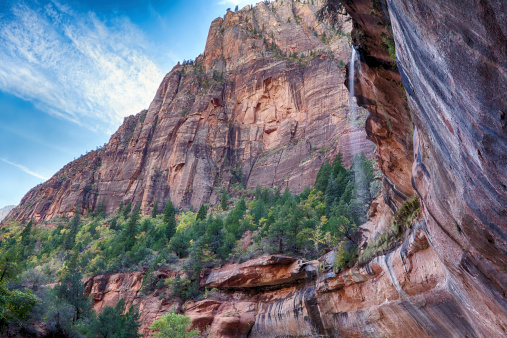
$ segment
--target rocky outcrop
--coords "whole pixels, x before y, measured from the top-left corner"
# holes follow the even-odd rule
[[[366,138],[361,122],[348,115],[348,94],[344,80],[350,49],[346,35],[316,20],[316,11],[323,5],[321,0],[310,2],[279,1],[269,4],[262,2],[252,8],[248,6],[237,12],[228,12],[224,19],[218,18],[212,22],[204,53],[191,64],[177,65],[163,80],[148,110],[128,118],[102,149],[92,152],[69,164],[48,181],[30,191],[8,218],[19,220],[33,218],[38,222],[61,216],[71,216],[78,206],[81,211],[95,210],[101,204],[108,213],[116,211],[121,203],[140,203],[143,211],[148,214],[156,199],[161,209],[169,198],[180,208],[198,207],[203,203],[215,203],[221,190],[240,185],[250,189],[258,186],[287,188],[296,193],[313,184],[320,165],[339,151],[343,151],[346,165],[351,163],[351,154],[362,150],[371,155],[374,147]],[[343,27],[346,32],[351,30],[349,23]]]
[[[507,16],[505,3],[494,1],[449,1],[443,6],[437,1],[418,2],[357,0],[343,2],[355,22],[353,34],[363,53],[362,69],[358,81],[365,98],[357,100],[371,111],[367,124],[368,135],[378,146],[381,164],[383,154],[399,147],[392,144],[386,145],[383,151],[381,132],[373,132],[376,128],[399,140],[398,145],[405,153],[400,151],[392,167],[404,182],[411,171],[411,183],[421,200],[430,245],[441,262],[454,299],[451,311],[460,311],[469,324],[470,336],[505,336],[507,328],[506,270],[507,232],[507,139],[505,116],[507,101],[502,93],[507,92],[507,52],[506,48]],[[402,81],[411,115],[392,108],[380,112],[374,106],[386,107],[378,102]],[[396,47],[396,63],[387,71],[390,31],[385,22],[391,26]],[[404,146],[413,123],[414,156],[410,156],[412,146]],[[387,183],[397,182],[391,171],[382,166]],[[386,121],[390,121],[391,128],[378,128],[383,114]],[[410,170],[400,163],[411,163]],[[397,183],[394,187],[404,187]]]
[[[124,297],[127,303],[137,305],[141,309],[142,331],[149,335],[148,328],[155,319],[171,310],[180,309],[192,319],[193,326],[205,330],[214,337],[231,337],[328,336],[415,336],[420,337],[443,336],[480,336],[481,332],[467,308],[462,307],[459,293],[428,240],[428,230],[424,221],[419,221],[398,247],[385,255],[379,256],[361,268],[357,267],[335,274],[331,268],[332,252],[318,261],[304,262],[288,257],[275,255],[263,257],[213,270],[203,284],[210,292],[207,299],[196,302],[188,301],[183,305],[172,297],[144,296],[138,293],[141,283],[141,274],[137,273],[94,277],[87,282],[87,289],[95,301],[95,309],[99,310],[108,305],[113,306],[120,297]],[[159,272],[162,279],[175,275],[167,272]],[[499,314],[499,322],[505,319]]]
[[[376,158],[383,175],[383,185],[382,194],[384,200],[393,211],[397,210],[407,199],[416,193],[411,184],[411,173],[413,154],[412,138],[413,132],[413,126],[405,92],[396,64],[393,59],[394,43],[391,30],[389,12],[385,1],[359,0],[346,0],[342,2],[353,20],[352,42],[356,47],[360,56],[360,71],[355,72],[356,76],[354,85],[357,103],[369,111],[365,127],[368,136],[376,145]],[[393,51],[389,52],[389,44],[393,44]]]
[[[140,332],[146,335],[149,335],[149,328],[154,321],[166,313],[179,310],[181,306],[179,302],[161,297],[156,293],[146,296],[141,293],[142,282],[145,275],[141,272],[136,272],[132,273],[120,273],[109,275],[100,275],[89,278],[85,281],[85,286],[86,294],[91,296],[94,306],[94,310],[99,313],[107,306],[114,307],[120,299],[124,299],[127,310],[132,305],[138,307],[140,314]],[[155,279],[157,280],[170,278],[175,276],[176,272],[168,270],[157,271]]]
[[[301,261],[291,257],[275,255],[263,257],[251,260],[241,264],[233,264],[227,265],[217,270],[213,270],[208,276],[204,284],[206,287],[227,289],[242,288],[278,285],[292,282],[302,278],[305,276]]]

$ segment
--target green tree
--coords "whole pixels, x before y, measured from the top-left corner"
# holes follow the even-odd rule
[[[31,231],[33,227],[33,222],[34,221],[30,220],[21,233],[21,244],[24,246],[28,246],[30,243],[30,237]]]
[[[63,244],[63,249],[65,250],[69,250],[73,248],[75,244],[75,238],[81,226],[80,214],[78,210],[77,209],[73,217],[69,223],[69,231],[65,237]]]
[[[132,213],[124,231],[125,245],[125,251],[130,251],[136,242],[136,237],[138,233],[138,229],[140,216],[140,203],[138,203],[132,212]]]
[[[226,191],[224,190],[223,189],[221,196],[220,206],[223,211],[227,210],[228,206],[228,195]]]
[[[89,315],[91,308],[91,302],[85,295],[84,285],[82,282],[82,276],[76,269],[68,273],[59,284],[54,287],[55,295],[60,299],[68,303],[72,306],[74,311],[73,318],[73,322],[74,322]]]
[[[219,257],[222,259],[226,259],[232,251],[234,248],[236,244],[236,237],[234,233],[228,232],[226,232],[223,243],[220,248],[219,251]]]
[[[26,319],[29,315],[32,308],[40,302],[35,295],[29,290],[24,291],[18,290],[10,290],[6,287],[4,282],[0,282],[0,332],[4,332],[4,328],[10,323]]]
[[[196,219],[197,221],[206,219],[207,211],[207,207],[204,203],[203,205],[201,205],[198,211]]]
[[[171,240],[169,244],[169,250],[175,253],[180,259],[187,256],[188,254],[189,243],[190,239],[189,239],[184,231],[180,231],[175,234]]]
[[[156,218],[158,211],[158,200],[155,200],[152,211],[151,216],[152,218]]]
[[[223,222],[221,218],[217,216],[217,217],[213,219],[211,223],[208,227],[206,231],[206,241],[209,245],[210,250],[215,253],[218,253],[218,249],[222,244],[224,238],[223,227],[224,227]]]
[[[331,173],[332,171],[332,166],[328,163],[330,162],[325,162],[321,167],[317,175],[316,180],[314,187],[316,189],[319,191],[325,192],[326,189],[328,185],[328,181]]]
[[[187,329],[191,324],[191,319],[186,316],[174,313],[168,313],[157,320],[153,323],[150,329],[157,332],[155,337],[160,338],[191,338],[199,336],[199,332],[196,328],[188,332]]]
[[[163,227],[166,238],[169,240],[173,237],[176,231],[176,227],[175,210],[171,201],[169,200],[166,205],[164,209],[163,218]]]
[[[124,299],[120,299],[114,308],[110,306],[106,306],[98,316],[93,316],[87,334],[90,337],[97,337],[106,338],[110,337],[125,338],[137,338],[142,336],[137,331],[140,325],[139,318],[139,314],[137,308],[131,306],[128,312],[124,314],[125,310],[125,303]]]
[[[94,213],[94,217],[96,217],[100,219],[104,218],[105,216],[106,209],[104,200],[102,199],[97,206],[95,211]]]
[[[346,170],[343,165],[343,156],[341,152],[339,152],[336,156],[333,161],[332,168],[333,173],[335,177],[338,177],[339,174],[346,174]]]
[[[131,211],[132,205],[132,204],[130,201],[125,208],[124,210],[123,208],[122,214],[123,212],[123,217],[126,219]]]
[[[339,199],[340,188],[336,182],[333,172],[331,172],[328,180],[328,184],[326,189],[325,192],[325,198],[327,210],[330,212],[331,208],[335,201]]]

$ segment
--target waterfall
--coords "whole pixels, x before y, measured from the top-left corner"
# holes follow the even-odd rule
[[[354,84],[355,76],[355,61],[357,57],[357,53],[356,49],[353,45],[352,47],[351,57],[350,61],[349,66],[349,81],[348,85],[349,93],[349,107],[352,114],[353,115],[355,115],[356,105],[354,100],[355,94]]]
[[[347,120],[350,130],[356,129],[360,127],[363,128],[365,127],[357,124],[357,123],[360,118],[361,110],[358,106],[355,97],[355,78],[356,68],[357,68],[360,73],[360,62],[357,62],[357,67],[355,62],[359,60],[359,55],[355,46],[352,46],[351,51],[351,56],[349,66],[349,80],[348,84],[349,94],[349,112]],[[364,198],[367,198],[370,188],[359,182],[365,182],[366,178],[363,171],[360,167],[361,165],[357,160],[356,156],[360,154],[361,150],[359,145],[356,140],[350,139],[350,146],[349,144],[350,153],[354,156],[353,159],[352,169],[354,173],[356,185],[355,189],[355,196],[356,202],[366,202]]]

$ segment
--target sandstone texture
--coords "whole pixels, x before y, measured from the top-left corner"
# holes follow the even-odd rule
[[[500,1],[451,1],[440,7],[437,1],[428,1],[423,4],[389,0],[389,7],[397,49],[396,53],[414,122],[414,163],[412,169],[413,184],[423,203],[423,209],[432,245],[443,264],[456,290],[456,298],[473,322],[476,336],[505,336],[507,332],[506,318],[507,308],[506,290],[507,286],[507,121],[505,116],[507,109],[507,3]]]
[[[333,337],[344,336],[406,337],[463,336],[481,336],[467,309],[463,308],[452,280],[448,279],[446,270],[428,241],[428,231],[425,221],[420,220],[397,248],[385,255],[379,256],[363,267],[355,267],[337,274],[329,267],[334,251],[317,261],[304,262],[288,257],[275,255],[258,258],[239,264],[231,264],[211,271],[204,283],[204,287],[217,289],[205,299],[197,302],[189,301],[183,304],[176,299],[142,295],[138,292],[143,274],[137,273],[97,276],[87,281],[87,290],[93,296],[96,311],[108,305],[113,306],[120,297],[124,297],[128,305],[133,304],[141,308],[142,332],[149,334],[149,327],[153,321],[169,311],[179,309],[192,319],[193,326],[205,330],[213,337],[312,337],[318,335]],[[164,278],[175,275],[166,271],[158,273]],[[498,321],[506,320],[500,312]]]
[[[371,112],[366,125],[368,135],[377,145],[378,157],[385,177],[383,194],[391,208],[394,204],[389,196],[397,196],[403,201],[405,195],[412,192],[407,186],[408,177],[421,202],[429,241],[445,272],[446,283],[452,286],[453,308],[457,307],[468,323],[469,336],[505,336],[507,331],[506,319],[507,307],[506,293],[507,223],[507,138],[505,116],[507,105],[507,52],[506,45],[507,20],[506,3],[497,1],[447,1],[445,5],[437,1],[417,1],[344,1],[345,7],[354,20],[353,36],[363,54],[356,92],[364,93],[357,100]],[[386,66],[390,62],[387,43],[390,33],[386,23],[391,26],[396,46],[396,65]],[[401,81],[406,95],[390,96]],[[411,113],[404,114],[405,98]],[[385,104],[386,99],[393,100],[391,106]],[[385,161],[387,153],[391,160]]]
[[[384,200],[393,211],[397,210],[407,199],[416,193],[411,184],[411,171],[413,159],[413,149],[412,142],[413,126],[404,88],[397,68],[388,51],[386,44],[390,35],[390,19],[387,5],[384,0],[380,1],[364,0],[346,0],[342,2],[353,20],[352,42],[358,50],[360,57],[360,71],[356,71],[354,84],[357,103],[369,111],[365,127],[368,137],[376,146],[376,158],[383,175],[383,184],[382,195]]]
[[[310,2],[277,1],[271,4],[259,3],[253,9],[248,6],[237,12],[228,12],[224,19],[218,18],[212,22],[204,52],[193,64],[179,65],[165,76],[148,110],[128,118],[102,149],[91,152],[66,166],[51,179],[28,192],[18,207],[10,214],[9,219],[26,220],[32,218],[39,222],[56,217],[71,216],[78,206],[83,213],[103,204],[108,214],[116,211],[121,203],[141,204],[143,212],[149,213],[156,199],[161,209],[168,199],[182,209],[197,208],[203,203],[216,203],[221,189],[267,187],[289,188],[295,194],[314,184],[319,167],[341,150],[344,154],[345,163],[351,165],[352,150],[372,155],[374,145],[367,140],[361,121],[349,114],[347,89],[344,81],[350,50],[347,36],[318,21],[315,13],[323,4],[321,0]],[[348,21],[343,32],[351,31]]]

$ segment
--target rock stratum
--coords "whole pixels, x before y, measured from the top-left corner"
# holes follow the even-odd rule
[[[28,192],[19,205],[10,215],[10,219],[33,219],[40,222],[57,217],[71,216],[78,207],[83,212],[95,209],[102,204],[108,214],[116,211],[120,205],[141,203],[141,210],[148,214],[157,199],[160,209],[170,199],[176,207],[186,209],[217,201],[221,191],[239,185],[251,189],[257,186],[287,188],[296,194],[313,185],[319,168],[325,161],[341,151],[346,164],[351,164],[351,154],[363,151],[372,157],[374,144],[367,140],[361,121],[367,114],[355,118],[349,114],[347,89],[344,84],[345,66],[350,56],[350,46],[346,35],[316,20],[316,12],[324,3],[318,0],[306,4],[291,1],[259,4],[252,8],[248,6],[237,12],[228,12],[224,19],[218,18],[212,22],[204,53],[191,64],[177,65],[163,80],[148,110],[127,118],[119,129],[102,149],[91,152],[68,164],[49,180]],[[348,22],[344,31],[351,30]]]
[[[415,225],[412,232],[401,245],[388,254],[377,257],[363,267],[358,267],[336,274],[331,270],[332,252],[317,261],[303,262],[294,258],[276,255],[257,258],[238,264],[232,264],[210,271],[201,281],[203,287],[217,290],[201,301],[176,302],[173,297],[161,298],[157,292],[149,297],[139,293],[143,277],[141,273],[121,274],[93,277],[86,281],[87,290],[95,299],[95,309],[99,311],[108,305],[113,306],[121,298],[141,309],[142,332],[148,336],[151,323],[157,318],[170,311],[179,310],[192,319],[192,325],[206,331],[213,337],[278,337],[351,336],[399,337],[472,336],[478,331],[468,312],[456,298],[455,292],[446,281],[447,273],[428,241],[426,223],[422,221]],[[158,271],[159,279],[174,276],[174,272]]]
[[[203,301],[182,303],[156,295],[144,296],[139,293],[143,276],[142,272],[91,277],[86,283],[88,292],[94,296],[96,310],[115,304],[120,297],[140,306],[143,332],[149,334],[148,325],[165,313],[176,308],[191,317],[193,325],[217,337],[299,337],[303,336],[394,337],[502,337],[507,335],[507,122],[507,4],[500,1],[458,1],[344,0],[343,4],[352,19],[352,40],[361,53],[361,68],[354,82],[358,103],[369,111],[365,130],[376,146],[376,155],[383,174],[382,197],[372,205],[370,221],[362,227],[361,249],[389,226],[394,213],[415,193],[420,198],[421,212],[399,243],[368,262],[338,273],[332,272],[333,251],[316,261],[306,262],[283,256],[268,256],[208,271],[201,279],[202,286],[216,289]],[[214,69],[224,56],[223,66],[235,84],[201,99],[203,109],[185,111],[185,117],[170,115],[184,99],[172,83],[185,84],[182,68],[175,69],[166,78],[148,112],[128,119],[103,150],[82,159],[97,170],[88,172],[92,180],[99,172],[102,178],[113,149],[120,149],[129,129],[134,136],[115,155],[124,160],[116,171],[140,169],[131,186],[143,185],[143,206],[149,206],[147,189],[155,192],[167,182],[165,178],[200,177],[203,163],[194,150],[199,143],[195,128],[206,136],[213,130],[224,140],[212,155],[239,159],[247,186],[279,182],[296,191],[312,178],[311,170],[304,171],[317,157],[296,166],[266,157],[261,168],[248,159],[253,152],[297,152],[300,142],[277,151],[282,138],[304,130],[305,139],[332,144],[328,137],[339,136],[338,148],[344,134],[327,134],[332,122],[322,122],[317,129],[313,118],[297,118],[302,107],[339,107],[346,97],[322,84],[345,80],[345,76],[332,58],[322,54],[302,66],[294,67],[285,59],[266,59],[239,49],[250,47],[256,39],[224,46],[224,41],[241,37],[244,13],[240,11],[213,22],[205,54],[200,58],[204,69]],[[177,171],[159,171],[162,179],[146,185],[147,177],[141,175],[153,148],[136,148],[135,140],[152,140],[143,144],[157,144],[157,128],[164,123],[178,147],[158,155],[181,168]],[[45,214],[35,210],[43,198],[56,198],[48,185],[33,190],[9,217],[37,216],[41,219],[55,215],[67,205],[75,205],[75,200],[67,203],[48,202]],[[315,19],[313,6],[284,0],[271,5],[259,4],[253,13],[272,11],[274,18],[285,13],[283,8],[310,9],[308,19],[316,29],[324,29]],[[281,48],[304,48],[314,39],[310,33],[306,43],[301,34],[291,30],[277,36]],[[180,195],[179,203],[192,203],[205,194],[206,187]],[[267,116],[279,116],[282,107],[291,107],[289,125]],[[275,78],[265,82],[273,67],[292,79],[284,82]],[[189,169],[176,154],[190,154],[194,176],[184,175]],[[305,73],[318,74],[319,82],[311,91]],[[280,96],[265,88],[276,85],[279,91],[301,94]],[[334,121],[328,113],[309,115],[323,121]],[[277,172],[286,168],[295,168],[284,181]],[[159,279],[174,276],[176,271],[158,271]],[[344,51],[336,38],[335,58]],[[173,193],[171,189],[160,188],[168,195],[156,197],[162,200]],[[261,114],[249,102],[261,102]],[[396,45],[395,61],[390,45],[390,38]],[[255,134],[256,127],[262,130],[262,143]],[[197,154],[209,154],[202,143]],[[200,130],[205,119],[215,122]],[[132,167],[133,157],[144,164]],[[232,133],[227,123],[233,115]],[[226,63],[230,55],[235,64]],[[182,123],[177,129],[170,123]],[[260,96],[254,101],[249,94]]]

